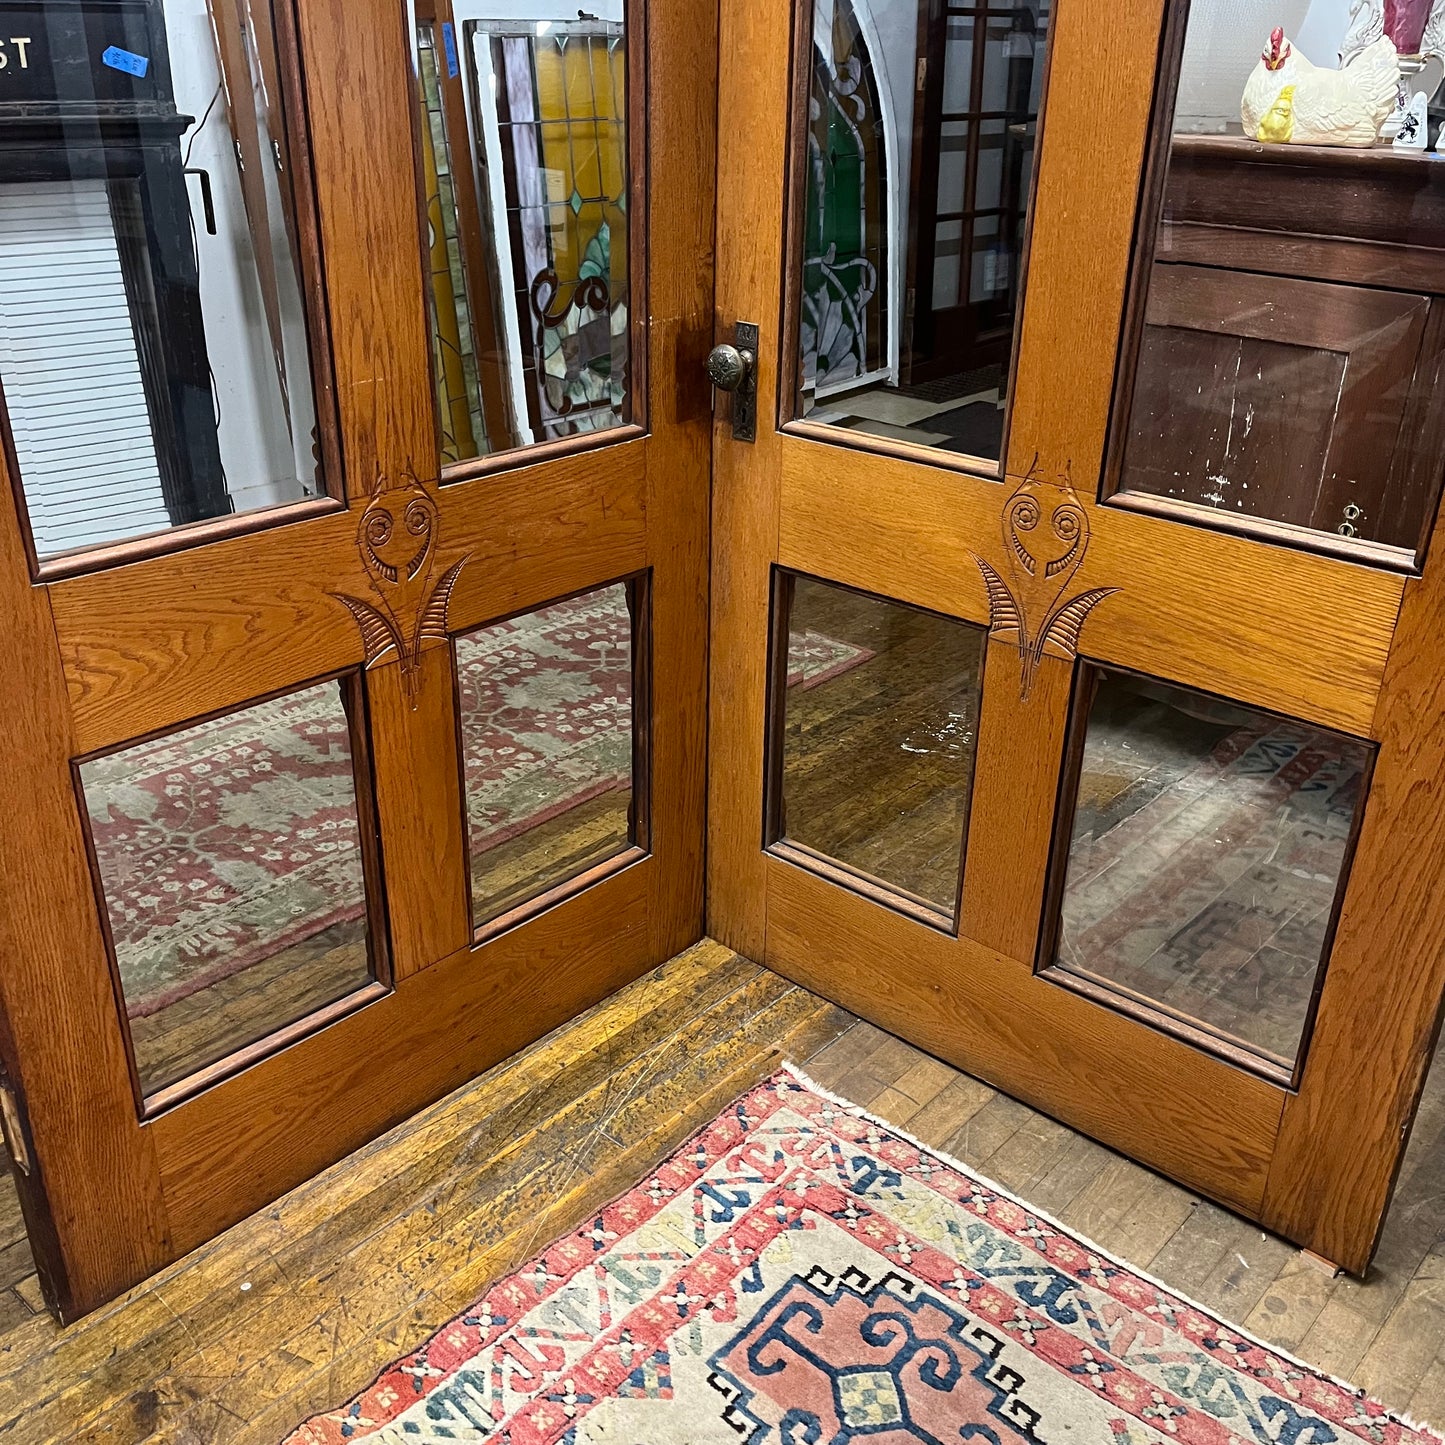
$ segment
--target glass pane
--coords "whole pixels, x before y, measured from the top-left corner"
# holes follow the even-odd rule
[[[878,880],[951,920],[955,917],[973,773],[985,631],[977,627],[804,577],[792,581],[781,764],[781,839],[821,854],[868,878]]]
[[[900,6],[888,0],[815,0],[800,309],[798,414],[819,422],[963,453],[995,464],[1001,456],[1014,328],[1018,317],[1034,145],[1051,13],[1050,0],[926,0],[918,6]]]
[[[23,3],[8,6],[0,134],[0,381],[36,549],[41,558],[225,515],[294,502],[323,491],[298,238],[299,228],[276,50],[267,7],[216,6],[214,26],[203,5],[126,2],[103,5]]]
[[[1445,174],[1424,143],[1440,120],[1418,128],[1419,148],[1407,145],[1396,84],[1423,109],[1434,98],[1445,63],[1418,55],[1425,6],[1239,2],[1190,6],[1173,114],[1158,117],[1152,201],[1160,217],[1141,253],[1136,343],[1110,484],[1166,515],[1408,566],[1433,519],[1445,457],[1445,431],[1435,393],[1442,350],[1438,250],[1445,207]],[[1377,39],[1368,41],[1372,10]]]
[[[568,21],[543,14],[506,20],[444,19],[424,0],[412,4],[430,246],[430,313],[444,462],[455,463],[559,437],[620,426],[633,416],[628,385],[629,335],[627,91],[622,0],[610,0]]]
[[[634,666],[628,586],[619,583],[455,639],[470,853],[473,920],[478,927],[627,849],[633,841]]]
[[[1089,713],[1063,900],[1057,965],[1134,996],[1291,1070],[1299,1050],[1373,753],[1366,742],[1136,676],[1102,672]]]
[[[148,1095],[364,986],[372,977],[350,728],[340,683],[333,680],[81,764],[80,771],[93,846],[143,1091]]]

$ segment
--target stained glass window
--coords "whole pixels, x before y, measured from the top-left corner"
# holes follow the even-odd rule
[[[882,116],[873,68],[849,0],[837,0],[833,13],[831,54],[815,42],[808,142],[808,178],[801,328],[803,385],[816,390],[853,382],[887,366],[885,173]]]
[[[621,0],[600,0],[601,14],[579,13],[577,20],[459,19],[450,0],[409,0],[419,121],[419,162],[426,198],[431,335],[443,461],[453,464],[557,438],[611,428],[632,420],[628,376],[630,315],[627,60]]]
[[[541,439],[620,425],[629,415],[627,380],[629,297],[627,257],[628,213],[625,48],[621,24],[586,22],[582,25],[535,26],[523,33],[493,33],[491,39],[516,306],[521,325],[529,420]]]
[[[488,451],[478,380],[477,360],[461,245],[456,180],[441,91],[435,22],[428,20],[418,24],[417,52],[422,108],[422,154],[428,228],[430,288],[435,379],[441,420],[443,460],[452,462]]]

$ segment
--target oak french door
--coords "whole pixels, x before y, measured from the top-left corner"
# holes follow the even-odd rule
[[[1431,397],[1441,355],[1445,199],[1423,153],[1266,145],[1240,132],[1239,94],[1275,21],[1262,6],[1260,37],[1211,34],[1215,11],[1159,0],[1100,7],[1077,0],[723,1],[719,189],[718,336],[722,382],[757,386],[755,442],[733,436],[740,403],[720,397],[715,432],[709,923],[713,935],[904,1037],[1355,1272],[1368,1265],[1433,1044],[1445,974],[1439,806],[1445,542],[1433,540],[1445,454]]]
[[[709,274],[715,37],[688,26],[675,0],[534,8],[370,0],[219,0],[209,8],[85,1],[42,8],[0,95],[0,377],[6,400],[0,582],[9,651],[0,924],[4,1123],[46,1296],[66,1319],[92,1308],[695,940],[701,929],[705,719]],[[23,101],[27,130],[5,128]]]

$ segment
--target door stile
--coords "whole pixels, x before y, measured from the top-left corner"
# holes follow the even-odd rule
[[[128,1061],[69,768],[77,749],[46,588],[29,584],[25,542],[16,509],[0,505],[0,614],[6,618],[10,661],[2,685],[8,747],[3,789],[5,826],[0,833],[0,987],[0,1045],[5,1087],[13,1093],[30,1169],[19,1167],[16,1141],[6,1138],[42,1290],[52,1307],[67,1321],[161,1265],[169,1251],[169,1228],[152,1139],[136,1119]],[[4,454],[0,464],[11,473],[14,458]]]
[[[1437,795],[1445,765],[1445,658],[1440,641],[1445,620],[1445,519],[1438,516],[1423,576],[1408,581],[1371,732],[1380,745],[1351,873],[1319,999],[1313,1036],[1298,1092],[1288,1099],[1262,1212],[1266,1224],[1354,1273],[1363,1273],[1378,1242],[1440,1031],[1445,984],[1445,816]]]
[[[634,132],[651,140],[638,165],[649,179],[647,213],[634,219],[634,230],[644,226],[649,248],[649,300],[645,374],[649,379],[645,498],[651,578],[645,590],[651,619],[647,685],[652,721],[645,767],[651,806],[649,849],[667,865],[660,869],[650,905],[651,956],[660,962],[698,939],[703,931],[708,779],[709,555],[711,531],[711,392],[705,368],[714,333],[718,127],[718,0],[648,0],[646,7],[646,88]]]
[[[729,341],[736,321],[759,324],[757,441],[750,446],[731,441],[731,403],[718,401],[714,419],[713,479],[712,644],[708,833],[708,924],[711,935],[740,952],[761,959],[766,947],[766,871],[762,847],[768,628],[772,565],[778,549],[782,445],[776,407],[785,346],[778,298],[784,294],[782,258],[788,166],[777,137],[791,133],[797,28],[807,7],[721,0],[724,63],[720,67],[717,187],[722,202],[717,231],[717,341]],[[756,206],[746,216],[730,214],[726,198],[743,196]]]
[[[1104,8],[1063,0],[1056,6],[1039,128],[1037,171],[1026,255],[1027,272],[1016,357],[1015,388],[1006,437],[1008,477],[1021,480],[1036,465],[1045,478],[1071,474],[1079,494],[1094,498],[1102,470],[1135,228],[1135,207],[1122,201],[1139,193],[1156,80],[1158,46],[1167,7],[1165,0],[1121,0]]]

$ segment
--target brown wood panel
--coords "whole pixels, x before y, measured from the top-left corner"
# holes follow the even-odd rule
[[[347,493],[356,498],[368,496],[380,474],[397,481],[407,469],[423,477],[436,477],[439,469],[439,434],[435,416],[424,292],[422,188],[416,181],[418,163],[413,144],[412,65],[403,7],[388,0],[309,0],[299,7],[298,30],[317,193]]]
[[[47,593],[29,585],[22,530],[9,488],[0,484],[0,613],[5,617],[8,660],[0,690],[6,721],[6,766],[0,774],[0,800],[6,820],[0,842],[0,1065],[22,1108],[32,1169],[15,1175],[46,1295],[66,1318],[74,1317],[162,1263],[169,1250],[168,1226],[149,1141],[137,1123],[123,1026],[114,993],[69,765],[76,748]]]
[[[711,933],[738,951],[756,956],[764,945],[764,908],[762,838],[763,730],[767,689],[767,643],[771,566],[777,547],[780,445],[776,429],[780,376],[792,373],[781,357],[791,340],[776,334],[783,280],[782,246],[792,80],[793,12],[810,21],[810,8],[723,0],[722,17],[730,54],[748,56],[747,64],[724,64],[720,79],[719,112],[730,120],[719,130],[716,169],[720,208],[717,239],[717,341],[729,340],[736,320],[760,324],[757,442],[751,446],[732,443],[730,399],[718,398],[714,427],[712,605],[708,866],[708,926]]]
[[[1430,565],[1407,586],[1373,731],[1381,741],[1358,847],[1320,997],[1318,1016],[1299,1091],[1287,1104],[1264,1205],[1264,1221],[1350,1271],[1362,1272],[1372,1253],[1438,1033],[1445,982],[1445,813],[1437,796],[1445,759],[1445,653],[1440,645],[1445,606],[1445,522],[1437,521]]]
[[[707,789],[708,582],[711,490],[711,393],[704,368],[713,337],[713,255],[717,142],[717,0],[687,0],[687,4],[648,4],[647,112],[663,130],[650,147],[649,181],[655,195],[668,197],[668,225],[656,227],[650,239],[648,271],[650,418],[654,433],[647,450],[647,512],[650,589],[651,728],[647,758],[651,812],[649,845],[665,862],[652,903],[653,959],[665,958],[700,937],[703,928]]]
[[[768,859],[768,965],[795,981],[865,1016],[965,1070],[1232,1207],[1250,1213],[1259,1207],[1285,1092],[1054,985],[969,940],[950,939],[777,860]]]
[[[716,123],[717,20],[691,0],[630,3],[634,277],[650,239],[650,288],[634,309],[636,411],[652,423],[500,459],[473,478],[440,488],[425,303],[420,190],[414,183],[412,68],[402,8],[386,0],[307,0],[298,27],[336,368],[336,398],[350,507],[328,498],[285,516],[186,534],[183,553],[154,541],[105,551],[98,565],[32,590],[14,515],[0,515],[0,591],[22,647],[7,694],[16,719],[5,797],[16,825],[0,844],[0,942],[15,959],[0,979],[0,1087],[13,1082],[45,1173],[26,1183],[41,1260],[69,1314],[96,1305],[457,1084],[554,1027],[701,934],[704,837],[709,396],[702,369],[712,332],[712,154]],[[450,629],[473,628],[618,579],[650,575],[650,674],[638,688],[640,711],[654,697],[643,770],[652,787],[651,857],[638,849],[494,924],[481,946],[471,946],[451,656],[441,645],[424,653],[412,693],[389,662],[364,679],[384,880],[367,883],[388,902],[394,992],[378,982],[176,1085],[140,1124],[69,772],[72,759],[361,664],[362,635],[335,593],[374,598],[355,532],[378,477],[395,487],[410,475],[426,479],[438,507],[436,573],[466,559],[450,601]],[[642,204],[644,182],[667,206]]]
[[[589,1007],[645,970],[651,942],[647,908],[658,860],[648,859],[478,949],[466,948],[398,984],[397,990],[303,1043],[270,1057],[148,1125],[163,1170],[175,1254],[192,1248],[392,1125]]]
[[[1065,746],[1074,672],[1072,664],[1051,656],[1045,657],[1034,677],[1028,700],[1021,697],[1019,656],[1015,644],[991,639],[986,662],[959,927],[960,934],[1030,969],[1034,964],[1042,912],[1060,770]]]
[[[423,652],[414,697],[408,696],[399,666],[392,662],[366,674],[366,698],[371,730],[377,813],[386,872],[386,897],[393,979],[400,980],[469,945],[472,933],[466,890],[467,848],[464,826],[456,692],[451,648],[436,647]]]
[[[91,751],[361,661],[361,639],[354,620],[332,594],[372,595],[355,541],[359,509],[55,584],[51,593],[81,751]],[[458,631],[640,569],[646,557],[645,446],[640,440],[440,490],[440,566],[469,557],[451,598],[450,621]]]
[[[1101,470],[1112,399],[1118,338],[1132,252],[1135,198],[1139,192],[1166,0],[1117,0],[1108,6],[1060,4],[1052,14],[1048,86],[1039,131],[1026,289],[1017,354],[1007,460],[1009,473],[1024,475],[1037,452],[1047,472],[1059,472],[1071,463],[1078,490],[1093,492]],[[1081,145],[1078,138],[1100,134],[1101,117],[1106,117],[1106,143]]]
[[[1081,650],[1091,656],[1269,709],[1368,735],[1404,584],[1400,576],[1107,507],[1089,505],[1092,539],[1073,588],[1120,588],[1089,617]],[[973,553],[997,559],[1002,548],[1001,515],[1013,487],[879,456],[783,437],[779,558],[784,565],[978,622],[989,621],[987,594]]]
[[[1354,241],[1342,246],[1339,239],[1239,225],[1219,225],[1173,219],[1161,224],[1159,255],[1172,261],[1284,276],[1297,276],[1357,285],[1428,292],[1445,290],[1445,271],[1439,251],[1420,246]]]
[[[1421,539],[1421,515],[1431,491],[1403,422],[1418,371],[1433,372],[1436,358],[1421,354],[1432,302],[1425,296],[1294,278],[1264,276],[1170,263],[1153,266],[1119,487],[1201,505],[1201,524],[1220,511],[1236,521],[1265,519],[1332,534],[1353,515],[1368,538],[1413,552]],[[1423,469],[1438,477],[1436,454]]]

